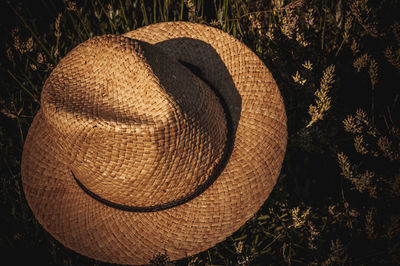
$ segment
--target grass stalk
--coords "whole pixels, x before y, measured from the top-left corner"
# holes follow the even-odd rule
[[[107,11],[102,2],[103,1],[97,0],[97,2],[100,6],[101,10],[106,16],[108,20],[108,22],[114,32],[112,33],[118,33],[118,29],[117,28],[110,17]]]
[[[157,0],[153,0],[153,23],[157,23]]]
[[[180,15],[179,20],[183,20],[184,6],[184,0],[181,0],[181,4],[180,8],[181,6],[180,11]]]
[[[149,20],[147,14],[146,8],[143,0],[141,0],[141,9],[143,16],[143,20],[142,25],[147,25],[149,24]]]
[[[337,50],[335,54],[335,57],[337,57],[344,44],[346,41],[346,39],[343,39],[341,43],[340,44],[340,45]]]
[[[20,138],[20,142],[22,146],[24,143],[24,136],[21,124],[20,118],[17,115],[17,122]]]
[[[90,37],[91,35],[88,29],[87,28],[86,22],[85,24],[82,18],[81,13],[81,11],[80,13],[78,9],[76,12],[77,14],[78,20],[79,18],[80,23],[83,27],[83,28],[86,33],[86,39]]]
[[[204,17],[204,1],[202,0],[200,0],[198,3],[200,10],[200,17]]]
[[[78,35],[80,42],[82,42],[86,39],[82,34],[81,30],[79,30],[78,25],[77,27],[76,21],[73,17],[71,13],[72,12],[67,12],[70,19],[72,23],[73,27],[75,31]]]
[[[164,5],[164,9],[160,0],[157,0],[158,11],[160,15],[160,21],[164,22],[165,20],[165,7]],[[167,1],[165,1],[164,4],[165,6],[167,3]]]
[[[30,96],[31,96],[34,101],[35,102],[39,104],[40,104],[40,102],[35,95],[30,92],[15,76],[10,70],[7,70],[7,71],[10,75],[24,91]]]
[[[123,4],[121,0],[119,0],[120,7],[121,13],[122,11],[122,16],[124,20],[126,25],[127,25],[127,29],[129,30],[132,28],[130,28],[128,20],[126,14],[125,10],[125,6]]]

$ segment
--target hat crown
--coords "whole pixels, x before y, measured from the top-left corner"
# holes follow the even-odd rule
[[[226,120],[223,109],[212,89],[185,67],[158,48],[147,43],[120,36],[103,36],[93,38],[78,46],[62,59],[45,83],[42,94],[42,107],[49,129],[56,133],[60,150],[64,152],[66,161],[76,177],[88,190],[109,201],[119,204],[140,207],[150,207],[175,201],[191,195],[208,181],[224,155],[227,137]]]

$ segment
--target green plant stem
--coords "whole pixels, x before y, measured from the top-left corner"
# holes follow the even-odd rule
[[[156,23],[157,21],[157,0],[153,0],[153,23]]]
[[[142,26],[144,21],[144,25],[148,25],[149,23],[149,22],[146,9],[145,5],[143,0],[141,2],[141,8],[143,16],[143,19]],[[183,4],[183,1],[182,2]]]
[[[126,16],[125,9],[125,8],[122,3],[121,0],[119,0],[120,5],[122,13],[123,18],[128,28],[129,31],[130,29],[130,28],[128,20]]]
[[[278,236],[275,236],[273,240],[268,244],[267,243],[267,247],[266,245],[261,252],[265,251],[277,241],[282,235],[283,234],[278,234]]]
[[[182,0],[181,3],[180,16],[179,20],[183,20],[184,6],[184,0]]]
[[[70,12],[67,12],[70,19],[73,25],[73,27],[75,31],[76,32],[77,32],[81,43],[82,42],[83,42],[85,38],[83,37],[81,32],[78,28],[76,24],[76,22],[74,18],[72,16]]]
[[[19,118],[17,118],[17,123],[20,135],[21,146],[22,145],[24,144],[24,137],[22,129],[21,123]]]
[[[12,107],[14,110],[15,115],[16,113],[16,118],[19,131],[20,135],[21,146],[22,144],[23,146],[24,141],[24,137],[21,124],[20,117],[19,117],[21,113],[23,110],[23,106],[18,111],[14,103],[12,103]],[[23,102],[21,103],[23,104]],[[21,98],[21,95],[20,96]]]
[[[79,11],[77,11],[75,12],[79,14],[77,16],[84,29],[84,30],[86,33],[88,39],[90,37],[90,33],[89,30],[88,30],[86,25],[83,21],[81,15]]]
[[[40,104],[40,101],[21,83],[14,75],[10,70],[7,70],[7,71],[10,75],[18,84],[27,94],[31,96],[36,103]]]
[[[99,4],[101,8],[102,12],[104,12],[104,14],[105,14],[107,18],[109,23],[113,29],[114,31],[114,33],[118,33],[118,31],[115,25],[109,16],[103,4],[102,5],[102,1],[97,1]]]
[[[163,10],[162,7],[161,1],[159,0],[158,1],[158,9],[161,17],[161,21],[167,21],[166,19],[166,15]],[[164,2],[164,10],[167,10],[166,13],[168,12],[168,0],[167,0],[165,1]]]
[[[335,52],[335,57],[338,56],[338,55],[344,44],[347,40],[347,38],[344,38],[341,43],[336,53]]]
[[[272,13],[272,10],[262,10],[264,11],[260,11],[248,12],[235,18],[225,19],[228,21],[238,21],[243,19],[243,18],[253,14],[270,13]],[[276,20],[274,19],[273,19],[275,24],[277,24]]]
[[[37,92],[37,89],[34,88],[37,88],[37,85],[33,84],[30,78],[25,75],[24,74],[25,79],[33,89]],[[33,92],[32,95],[34,95]],[[37,97],[36,99],[38,99]]]
[[[200,17],[202,17],[203,19],[204,15],[204,1],[202,0],[200,0],[199,7],[200,5]]]
[[[225,30],[223,31],[229,32],[229,24],[230,20],[229,22],[228,11],[229,2],[230,1],[226,0],[224,2],[224,13],[223,15],[225,23],[223,29]]]
[[[208,252],[208,259],[210,264],[212,265],[212,260],[210,250],[208,250],[207,254]]]

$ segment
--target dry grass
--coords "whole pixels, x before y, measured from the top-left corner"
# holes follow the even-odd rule
[[[277,81],[284,99],[288,117],[289,139],[287,152],[281,175],[271,196],[257,214],[237,232],[225,241],[201,254],[172,263],[168,262],[168,254],[160,254],[153,259],[152,264],[205,265],[276,265],[287,264],[330,265],[377,265],[400,264],[400,215],[394,211],[400,203],[400,163],[399,94],[398,90],[400,66],[400,26],[394,15],[400,11],[399,1],[381,1],[376,5],[368,0],[249,1],[241,0],[123,1],[82,1],[58,0],[18,5],[13,2],[0,9],[11,13],[14,20],[7,21],[2,46],[0,106],[0,147],[2,155],[0,181],[2,187],[0,202],[2,210],[0,248],[9,254],[4,259],[22,263],[36,261],[44,265],[102,265],[65,248],[47,234],[35,220],[26,203],[21,187],[19,168],[23,143],[30,124],[40,105],[40,92],[45,80],[58,61],[77,44],[93,36],[109,33],[120,34],[144,25],[162,21],[184,20],[207,24],[222,29],[246,43],[265,62]]]

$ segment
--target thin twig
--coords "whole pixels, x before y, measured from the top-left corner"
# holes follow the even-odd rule
[[[31,96],[36,103],[40,104],[40,102],[36,97],[36,96],[29,91],[18,79],[14,76],[10,70],[7,70],[7,71],[11,76],[20,86],[27,94]]]

